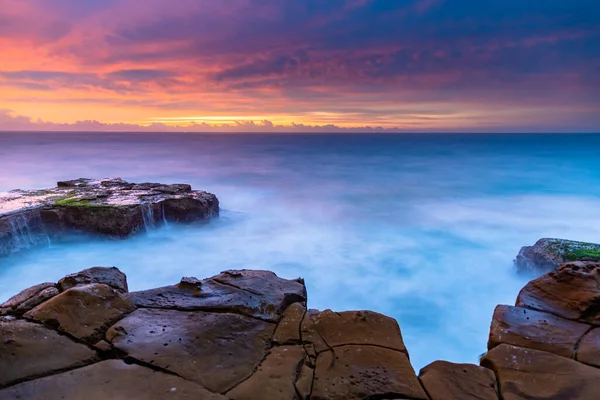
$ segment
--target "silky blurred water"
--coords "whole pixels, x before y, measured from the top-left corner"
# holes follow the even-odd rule
[[[0,302],[32,284],[56,280],[69,273],[95,265],[117,266],[127,274],[131,291],[177,283],[182,276],[207,277],[226,269],[245,268],[269,269],[286,278],[305,277],[311,308],[339,310],[371,309],[397,318],[413,363],[417,369],[436,359],[475,363],[485,350],[493,308],[499,303],[512,304],[527,278],[518,277],[512,262],[521,245],[533,244],[541,236],[600,242],[600,135],[291,135],[0,133],[0,190],[52,187],[59,180],[86,177],[119,177],[138,182],[192,183],[193,187],[216,193],[222,204],[221,218],[206,226],[171,226],[125,240],[86,240],[65,244],[58,244],[0,259]]]

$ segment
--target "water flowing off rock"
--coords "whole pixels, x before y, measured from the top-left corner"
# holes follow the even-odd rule
[[[172,221],[179,222],[205,221],[219,214],[219,203],[215,195],[201,191],[194,191],[188,184],[130,183],[118,178],[100,180],[80,179],[71,181],[59,182],[55,188],[42,190],[16,190],[0,196],[0,256],[12,253],[38,245],[45,244],[54,239],[74,231],[118,237],[125,237],[139,231]]]
[[[22,291],[0,305],[0,400],[26,399],[39,400],[171,399],[258,400],[533,400],[598,400],[600,391],[600,262],[576,261],[564,264],[523,287],[514,305],[499,305],[493,313],[487,352],[478,365],[437,361],[415,373],[397,321],[372,311],[320,311],[307,309],[307,293],[303,279],[285,280],[268,271],[230,270],[205,280],[185,276],[175,285],[129,293],[126,275],[114,267],[93,267],[67,276],[57,282],[42,283]],[[58,188],[42,192],[13,192],[0,199],[0,249],[6,254],[37,243],[45,233],[49,237],[71,229],[122,237],[162,221],[204,221],[219,212],[216,196],[192,190],[186,185],[132,184],[116,179],[101,181],[81,180],[59,183]]]

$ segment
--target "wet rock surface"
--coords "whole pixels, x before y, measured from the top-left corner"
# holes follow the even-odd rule
[[[106,267],[93,267],[74,274],[68,275],[59,281],[58,284],[62,292],[74,287],[94,283],[100,283],[105,284],[122,293],[128,293],[128,288],[125,274],[123,273],[115,267],[108,268]]]
[[[573,358],[579,341],[590,328],[588,325],[558,317],[551,314],[523,308],[499,305],[495,310],[490,330],[488,348],[491,349],[501,344],[506,344],[551,352],[564,357]]]
[[[281,279],[271,272],[267,271],[259,271],[242,270],[238,271],[226,271],[212,278],[200,281],[194,278],[185,278],[177,285],[131,293],[127,296],[136,306],[140,307],[191,311],[196,310],[233,312],[274,322],[278,321],[287,307],[295,302],[304,302],[306,298],[305,288],[303,284],[295,281]],[[261,282],[255,286],[251,286],[253,282]]]
[[[0,400],[29,399],[34,400],[105,400],[109,399],[126,400],[170,399],[177,400],[226,400],[226,398],[208,391],[199,385],[176,376],[154,371],[148,368],[136,365],[128,365],[118,360],[107,360],[85,367],[35,380],[11,387],[0,392]]]
[[[67,369],[85,365],[91,363],[97,359],[96,353],[84,345],[75,342],[70,339],[40,325],[22,320],[0,321],[0,379],[0,387],[6,386],[19,381]]]
[[[600,324],[600,263],[592,262],[573,262],[561,266],[555,270],[543,276],[528,283],[520,292],[517,299],[516,306],[547,312],[568,319],[582,321],[595,324]]]
[[[600,386],[600,369],[594,368],[564,357],[542,351],[523,348],[503,344],[491,350],[482,360],[482,365],[494,371],[497,377],[503,400],[528,399],[553,399],[594,400],[598,399]]]
[[[101,284],[88,284],[90,285],[76,286],[66,291],[41,304],[24,315],[25,318],[37,321],[83,341],[94,343],[101,339],[104,331],[117,320],[135,309],[134,305],[117,291],[107,285]]]
[[[106,337],[118,350],[145,363],[157,366],[200,384],[214,392],[225,392],[251,375],[268,351],[275,326],[264,321],[236,314],[224,313],[188,312],[172,310],[160,310],[140,309],[118,322],[108,330]]]
[[[598,262],[573,262],[529,283],[520,294],[516,306],[497,306],[490,330],[489,351],[481,360],[481,366],[437,361],[422,369],[417,378],[396,320],[371,311],[320,311],[306,309],[306,290],[302,279],[285,280],[268,271],[228,271],[204,280],[186,276],[176,285],[128,294],[126,277],[116,268],[95,267],[64,278],[58,284],[46,283],[23,291],[0,307],[9,316],[0,316],[0,399],[161,399],[298,400],[360,400],[391,399],[431,400],[597,399],[600,388],[600,331],[597,321]],[[26,302],[40,303],[25,314],[15,311]]]
[[[0,256],[9,254],[35,246],[47,243],[55,238],[59,238],[72,231],[77,231],[119,237],[125,237],[146,228],[171,221],[181,222],[205,221],[219,214],[219,202],[215,195],[202,191],[194,191],[188,184],[130,183],[118,178],[94,180],[82,179],[60,182],[55,188],[40,190],[16,190],[0,195]]]

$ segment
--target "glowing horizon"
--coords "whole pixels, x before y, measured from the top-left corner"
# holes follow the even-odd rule
[[[600,15],[600,5],[584,0],[539,3],[535,7],[516,0],[475,3],[465,0],[416,0],[390,3],[379,0],[332,0],[326,4],[313,0],[261,1],[233,0],[229,2],[181,0],[176,3],[159,0],[149,0],[142,11],[135,0],[110,0],[101,4],[91,0],[26,1],[4,0],[0,13],[0,130],[36,130],[92,128],[96,130],[118,130],[122,124],[133,130],[179,128],[237,130],[255,127],[271,130],[311,130],[378,129],[392,131],[600,132],[600,46],[600,30],[594,22]]]

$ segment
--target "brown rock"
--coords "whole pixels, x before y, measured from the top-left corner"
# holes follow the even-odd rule
[[[296,344],[301,342],[300,334],[300,325],[307,309],[300,303],[292,303],[285,311],[281,320],[278,325],[273,338],[273,342],[279,344]]]
[[[535,400],[557,399],[597,400],[599,394],[600,370],[567,358],[543,351],[527,349],[503,344],[489,351],[481,360],[482,366],[492,369],[497,376],[502,399],[508,400],[537,399]]]
[[[275,325],[253,318],[228,313],[185,312],[173,310],[157,310],[139,309],[117,323],[108,330],[106,337],[117,348],[137,359],[172,371],[187,379],[197,382],[215,392],[225,392],[251,375],[255,368],[266,355]]]
[[[184,310],[188,311],[197,310],[225,312],[231,312],[263,319],[267,321],[275,322],[279,321],[284,310],[291,304],[297,301],[305,301],[305,289],[303,285],[295,281],[290,281],[277,277],[274,273],[267,271],[229,271],[210,279],[203,280],[198,283],[190,283],[187,277],[181,284],[150,290],[130,293],[128,296],[134,304],[140,307]],[[255,282],[261,282],[255,287],[248,286]]]
[[[104,340],[100,340],[102,341],[98,341],[98,342],[92,346],[98,350],[102,352],[109,352],[112,350],[112,346],[107,342]]]
[[[318,355],[314,383],[311,400],[341,400],[375,398],[395,398],[428,399],[418,380],[406,354],[402,352],[371,346],[343,346],[331,351],[322,352]]]
[[[311,310],[306,315],[302,323],[302,341],[313,343],[318,352],[326,351],[332,347],[347,345],[368,345],[379,346],[406,352],[399,326],[395,319],[370,311],[351,311],[338,313],[330,310],[319,312]]]
[[[600,263],[579,261],[562,265],[558,269],[528,283],[519,294],[516,305],[522,307],[548,312],[565,318],[595,324],[600,324]]]
[[[491,370],[471,364],[456,364],[444,361],[436,361],[423,368],[420,372],[419,378],[431,400],[498,400],[495,375]]]
[[[236,400],[262,400],[266,399],[289,400],[297,400],[294,384],[296,379],[297,370],[299,365],[305,357],[305,353],[302,346],[283,346],[273,348],[251,377],[226,394],[229,399]]]
[[[577,354],[577,360],[583,363],[598,367],[600,367],[600,327],[592,330],[584,336],[580,343]]]
[[[100,283],[105,284],[123,293],[127,293],[128,289],[126,275],[117,268],[115,267],[91,267],[93,268],[86,269],[77,273],[68,275],[59,281],[58,284],[61,290],[64,291],[76,286],[86,285],[93,283]]]
[[[58,291],[49,291],[46,289],[51,289],[56,287],[56,284],[47,282],[33,286],[22,291],[5,302],[0,305],[0,308],[6,309],[5,314],[9,313],[22,314],[58,293]]]
[[[26,399],[31,400],[105,400],[109,399],[118,400],[147,400],[151,399],[188,400],[228,400],[223,396],[211,393],[199,385],[176,376],[154,371],[150,369],[136,365],[128,365],[118,360],[108,360],[93,365],[78,369],[20,384],[0,391],[0,400]]]
[[[516,346],[546,351],[569,358],[574,358],[576,344],[588,329],[588,325],[561,318],[550,314],[518,307],[500,305],[495,308],[488,344],[488,350],[504,343]]]
[[[20,304],[14,309],[14,314],[21,315],[25,313],[46,301],[59,294],[59,290],[55,287],[49,287],[42,290],[32,297],[26,300]]]
[[[106,285],[96,283],[88,285],[74,287],[56,296],[25,314],[25,317],[41,322],[77,338],[94,343],[101,339],[106,329],[125,314],[134,310],[135,306],[116,290]]]
[[[96,353],[85,346],[74,342],[68,338],[37,324],[21,320],[13,320],[11,321],[0,321],[0,387],[25,379],[52,373],[63,369],[81,366],[91,363],[96,359]]]
[[[301,399],[309,399],[312,391],[314,379],[314,375],[316,364],[316,355],[315,353],[314,358],[310,356],[307,356],[302,364],[298,366],[299,370],[296,382],[295,383],[295,387],[298,394]]]

